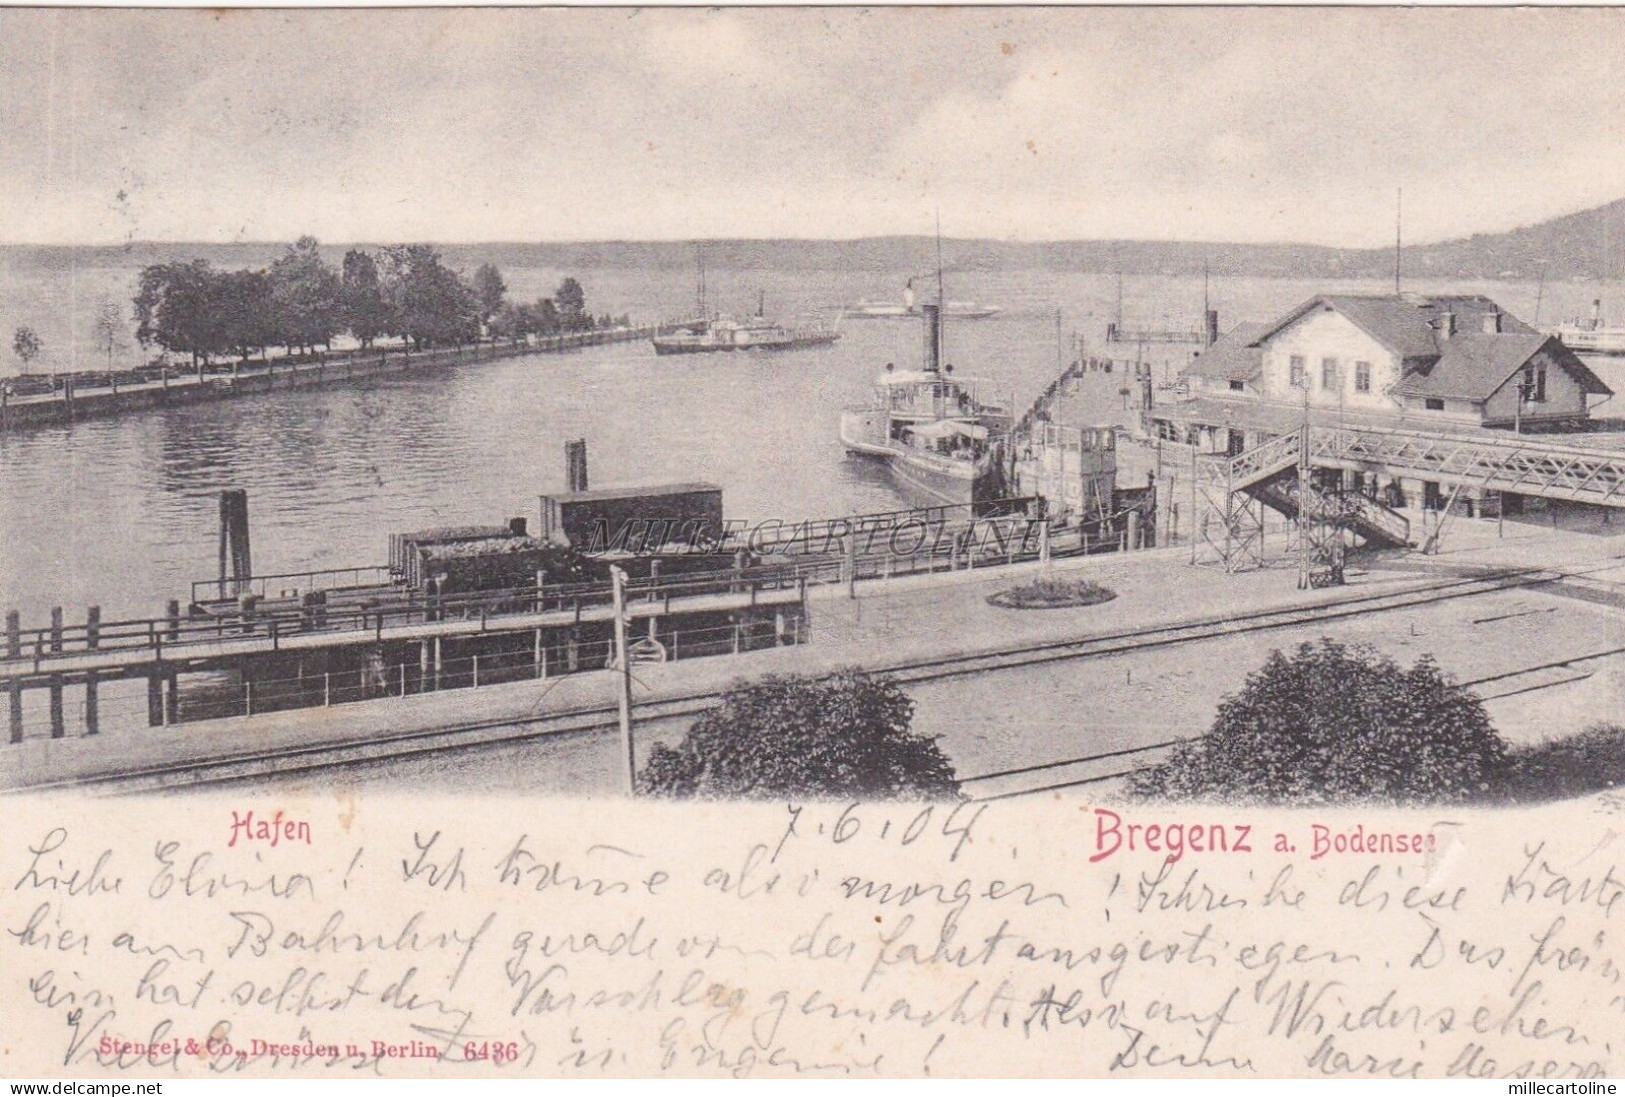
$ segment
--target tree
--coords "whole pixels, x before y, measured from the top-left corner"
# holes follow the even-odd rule
[[[719,706],[700,717],[677,747],[655,746],[638,781],[639,792],[672,797],[783,799],[787,798],[942,799],[960,796],[952,765],[934,740],[910,731],[913,703],[894,682],[851,668],[825,678],[775,676],[728,691]]]
[[[489,324],[492,318],[502,308],[507,287],[499,271],[493,264],[485,263],[476,269],[473,279],[473,288],[479,308],[479,317],[481,324]]]
[[[472,289],[455,272],[444,266],[438,251],[431,245],[393,245],[383,250],[381,266],[386,299],[390,303],[392,333],[406,337],[416,346],[471,343],[478,333],[478,306]]]
[[[1407,670],[1367,646],[1348,647],[1325,638],[1317,644],[1302,644],[1291,658],[1274,651],[1260,669],[1248,677],[1240,693],[1224,698],[1208,736],[1177,746],[1168,761],[1131,777],[1130,793],[1142,798],[1210,798],[1309,804],[1367,800],[1394,802],[1452,802],[1482,795],[1502,773],[1507,753],[1477,696],[1444,675],[1430,657],[1424,656]]]
[[[123,325],[124,319],[119,305],[114,300],[105,300],[99,308],[94,324],[94,332],[97,348],[105,353],[109,372],[113,370],[113,357],[115,352],[123,343]]]
[[[585,294],[580,284],[574,277],[566,277],[554,294],[553,301],[565,330],[574,331],[591,326],[591,318],[585,311]]]
[[[134,303],[137,339],[143,347],[156,343],[168,352],[190,354],[195,365],[201,359],[224,351],[220,328],[212,316],[217,276],[205,259],[150,265],[142,270]]]
[[[21,361],[23,374],[29,372],[30,364],[42,351],[43,345],[37,333],[29,326],[20,326],[15,331],[12,346],[14,352]]]
[[[217,338],[221,347],[236,353],[244,362],[255,352],[286,337],[278,328],[276,311],[275,282],[265,271],[240,270],[216,275],[211,288],[211,313],[217,324]]]
[[[385,298],[376,262],[369,253],[352,248],[343,259],[340,294],[343,325],[364,348],[371,347],[377,337],[387,333],[391,327],[389,305]]]
[[[292,349],[328,345],[336,333],[344,328],[342,286],[339,276],[321,259],[317,238],[307,235],[299,238],[271,267],[269,273],[272,325],[266,339]]]

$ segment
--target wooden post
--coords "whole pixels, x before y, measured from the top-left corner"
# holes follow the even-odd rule
[[[540,678],[545,676],[545,651],[543,639],[543,630],[539,628],[534,630],[533,639],[533,669],[535,677]]]
[[[148,719],[150,727],[159,727],[165,724],[164,713],[163,678],[161,672],[154,670],[148,674],[147,685]]]
[[[49,680],[49,698],[51,738],[56,739],[64,737],[63,688],[63,677],[59,674],[52,674]],[[53,654],[62,652],[63,614],[62,606],[52,607],[51,618],[50,650]]]
[[[178,599],[172,599],[167,602],[166,614],[169,625],[167,638],[172,643],[178,641],[180,629],[180,611]]]
[[[178,672],[172,669],[164,675],[163,722],[166,727],[178,722],[179,712]]]
[[[619,719],[624,763],[626,770],[628,796],[636,796],[636,773],[631,708],[631,677],[628,653],[625,596],[626,574],[619,566],[612,566],[610,570],[612,583],[615,647],[617,665]]]
[[[567,483],[569,492],[580,492],[588,490],[588,473],[586,439],[577,439],[566,442]]]
[[[245,593],[245,584],[252,574],[249,529],[247,491],[240,489],[225,489],[220,492],[219,510],[220,518],[219,543],[219,598],[227,597],[227,579],[231,580],[230,592],[235,595]]]
[[[845,579],[849,598],[856,599],[857,548],[856,541],[856,531],[851,523],[846,523]]]
[[[8,680],[9,708],[9,733],[10,743],[21,743],[23,736],[22,688],[20,679],[14,677]],[[6,649],[8,658],[14,660],[21,658],[20,615],[18,611],[7,611],[5,624],[6,630]]]
[[[88,670],[86,676],[85,691],[84,730],[86,735],[96,735],[99,729],[98,686],[98,671]],[[101,612],[100,606],[90,606],[87,613],[86,638],[87,649],[93,650],[98,649]]]
[[[438,691],[441,687],[441,682],[443,667],[443,655],[441,638],[437,635],[433,640],[433,688]]]
[[[431,664],[431,642],[423,639],[420,643],[420,681],[419,692],[426,692],[429,687]]]

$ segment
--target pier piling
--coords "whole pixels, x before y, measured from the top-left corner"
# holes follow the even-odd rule
[[[84,734],[95,735],[99,729],[99,720],[98,673],[94,670],[86,671],[84,718]],[[87,649],[93,650],[99,647],[101,607],[93,605],[87,610],[86,639]]]
[[[8,681],[9,707],[9,738],[12,743],[21,743],[23,736],[22,688],[21,679],[13,677]],[[8,658],[14,660],[21,657],[20,621],[20,611],[12,610],[7,612],[5,621],[6,637],[6,649]]]
[[[219,576],[219,598],[227,597],[227,580],[231,581],[230,592],[235,595],[244,593],[243,585],[252,574],[249,528],[247,491],[242,489],[223,489],[220,494]]]
[[[588,485],[587,451],[585,438],[566,442],[566,458],[568,489],[571,493],[589,490]]]
[[[64,680],[61,674],[52,674],[49,681],[50,738],[57,739],[63,738],[65,733],[64,725],[63,692]],[[50,652],[56,654],[62,652],[63,622],[63,607],[57,606],[51,609]]]

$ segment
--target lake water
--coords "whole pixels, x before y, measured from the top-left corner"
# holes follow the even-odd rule
[[[917,322],[848,321],[834,347],[776,354],[656,358],[647,342],[447,369],[357,385],[161,410],[0,438],[0,604],[38,622],[58,603],[76,620],[94,602],[109,616],[148,615],[216,571],[218,490],[236,486],[249,490],[255,572],[264,573],[382,562],[391,531],[537,515],[537,495],[564,488],[563,441],[585,436],[593,486],[703,479],[722,484],[728,517],[752,520],[835,515],[905,506],[882,470],[844,455],[835,436],[840,407],[863,400],[884,364],[917,365],[921,340]],[[949,295],[1004,306],[998,319],[949,325],[945,355],[962,373],[985,377],[1023,408],[1058,370],[1056,319],[1098,341],[1117,304],[1115,278],[1040,271],[951,275]],[[91,332],[101,300],[129,301],[134,269],[49,270],[0,268],[0,329],[28,323],[40,331],[49,352],[38,368],[93,368],[99,361]],[[708,273],[713,303],[736,312],[753,311],[758,291],[766,292],[769,315],[787,318],[858,298],[894,299],[901,286],[880,276],[842,272],[712,272]],[[512,296],[526,299],[551,292],[566,272],[582,280],[592,309],[643,318],[681,313],[692,304],[693,288],[683,280],[636,270],[505,270]],[[1225,329],[1239,319],[1265,319],[1318,291],[1382,292],[1381,283],[1215,278],[1208,290]],[[1201,279],[1129,278],[1124,287],[1124,318],[1130,326],[1194,327],[1203,302]],[[1542,314],[1548,318],[1582,313],[1599,293],[1614,313],[1625,315],[1620,286],[1547,285]],[[1414,290],[1486,293],[1526,319],[1534,314],[1534,284],[1411,285]],[[1091,394],[1105,419],[1120,403],[1121,375],[1096,376]],[[1625,370],[1604,361],[1605,380],[1625,392]],[[139,360],[133,344],[119,358]]]

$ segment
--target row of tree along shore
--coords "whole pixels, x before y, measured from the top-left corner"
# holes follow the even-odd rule
[[[411,346],[380,343],[371,348],[278,355],[177,367],[159,364],[120,371],[80,371],[64,374],[22,376],[0,382],[0,432],[118,415],[147,408],[226,399],[266,392],[331,385],[452,365],[469,365],[515,357],[646,339],[674,328],[668,324],[601,328],[549,335],[490,339],[464,345],[413,350]]]
[[[505,281],[494,264],[481,264],[469,279],[445,265],[437,248],[426,244],[391,245],[372,252],[351,248],[337,270],[322,259],[317,239],[305,235],[266,269],[219,270],[203,259],[155,264],[143,268],[134,302],[135,335],[143,347],[156,346],[171,354],[189,355],[195,365],[217,357],[247,359],[270,348],[284,348],[290,356],[330,347],[336,337],[347,334],[364,350],[383,338],[395,338],[414,349],[465,346],[486,337],[518,338],[555,335],[630,326],[627,317],[594,316],[587,310],[584,290],[575,278],[565,278],[554,295],[525,305],[508,301]]]

